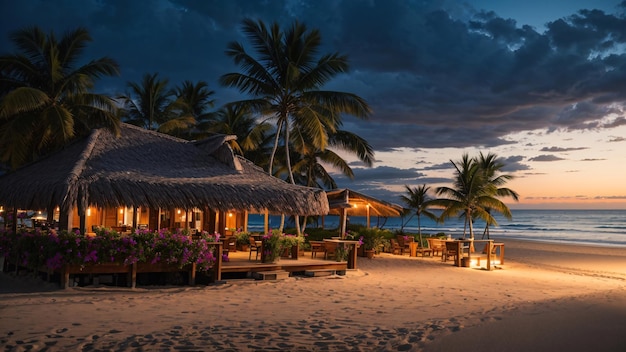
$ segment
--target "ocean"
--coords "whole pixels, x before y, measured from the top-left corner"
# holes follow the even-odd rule
[[[490,226],[489,230],[490,238],[498,240],[514,239],[577,244],[617,246],[626,248],[626,210],[521,210],[512,209],[513,220],[508,220],[498,214],[494,215],[498,222],[498,226]],[[442,232],[455,238],[461,237],[463,233],[463,219],[455,218],[449,218],[442,225],[422,216],[421,221],[421,229],[423,234],[436,234]],[[402,218],[382,218],[370,217],[370,225],[386,229],[395,230],[403,227]],[[263,231],[263,215],[251,214],[249,218],[249,231]],[[324,220],[324,227],[329,229],[338,228],[339,224],[339,216],[326,216]],[[412,233],[418,233],[417,217],[413,217],[409,222],[404,224],[404,231]],[[475,239],[481,239],[485,228],[485,223],[478,219],[474,224]],[[349,222],[356,224],[366,224],[366,217],[349,216]],[[277,228],[280,223],[280,216],[270,216],[270,228]],[[314,223],[306,227],[317,227]]]

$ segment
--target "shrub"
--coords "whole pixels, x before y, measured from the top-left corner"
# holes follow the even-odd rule
[[[53,270],[59,269],[67,264],[85,265],[109,263],[117,263],[125,265],[136,263],[160,263],[177,264],[181,267],[195,262],[199,271],[206,271],[211,268],[215,260],[213,253],[215,247],[209,244],[214,239],[204,233],[198,240],[193,240],[182,232],[173,233],[166,230],[155,232],[144,230],[138,230],[134,233],[129,235],[122,235],[112,230],[100,228],[96,230],[96,236],[88,236],[75,232],[61,231],[58,235],[55,231],[43,232],[18,231],[15,235],[10,231],[4,231],[0,233],[0,253],[4,254],[11,261],[30,269],[37,270],[43,266]]]

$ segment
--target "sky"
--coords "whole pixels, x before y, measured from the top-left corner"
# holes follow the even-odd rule
[[[127,82],[138,82],[145,73],[157,73],[175,86],[185,80],[204,81],[215,91],[216,107],[245,98],[234,89],[218,86],[220,75],[241,71],[224,52],[229,42],[236,41],[254,53],[241,28],[244,17],[288,27],[296,20],[322,33],[322,54],[338,52],[349,57],[350,71],[333,79],[323,89],[354,93],[365,99],[374,111],[366,122],[345,115],[343,128],[362,136],[374,147],[376,162],[369,169],[345,153],[356,175],[352,181],[336,173],[339,188],[348,188],[401,205],[399,196],[405,193],[405,185],[413,187],[424,184],[430,187],[451,186],[454,173],[451,161],[459,161],[463,154],[496,153],[506,165],[503,171],[516,177],[506,185],[520,194],[519,202],[503,199],[511,208],[544,209],[626,209],[626,121],[624,107],[626,96],[626,3],[621,0],[431,0],[319,0],[313,1],[185,0],[126,1],[122,0],[0,0],[0,54],[17,53],[7,36],[13,31],[35,25],[58,36],[79,26],[87,27],[93,39],[82,57],[87,60],[108,56],[120,63],[121,76],[98,81],[97,92],[116,96],[127,91]]]

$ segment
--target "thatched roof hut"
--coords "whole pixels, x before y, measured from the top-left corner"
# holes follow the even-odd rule
[[[343,209],[348,209],[349,215],[360,216],[372,216],[395,217],[400,216],[403,210],[402,206],[384,201],[349,189],[338,189],[327,191],[327,195],[330,208],[329,214],[337,215],[341,215]]]
[[[326,214],[329,210],[325,191],[290,184],[269,175],[249,161],[233,154],[226,141],[234,136],[216,136],[202,141],[192,142],[122,123],[120,136],[116,136],[104,128],[95,130],[87,137],[77,141],[54,154],[0,177],[0,203],[8,208],[35,209],[46,209],[59,205],[62,211],[68,211],[76,207],[83,210],[90,206],[111,207],[128,206],[153,208],[179,208],[208,207],[220,211],[236,210],[301,215]]]
[[[349,215],[366,217],[368,229],[370,226],[370,218],[372,215],[386,217],[397,217],[401,215],[404,209],[399,205],[380,200],[349,189],[337,189],[336,190],[326,191],[330,209],[328,214],[340,216],[340,229],[342,236],[346,231],[346,220]]]

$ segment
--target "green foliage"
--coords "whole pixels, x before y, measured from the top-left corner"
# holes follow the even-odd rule
[[[118,107],[110,97],[91,92],[97,80],[103,77],[119,75],[119,68],[116,62],[106,57],[89,60],[81,57],[85,49],[92,40],[86,28],[79,28],[66,32],[59,40],[53,33],[47,34],[39,27],[28,27],[10,34],[10,39],[19,50],[18,54],[4,55],[0,61],[0,72],[2,72],[2,99],[0,99],[0,156],[3,162],[15,168],[60,148],[74,139],[88,133],[94,128],[105,127],[116,133],[119,131]],[[77,67],[78,62],[88,62],[84,65]]]
[[[327,239],[338,235],[339,231],[336,229],[311,228],[310,228],[307,228],[304,237],[307,244],[310,241],[320,241],[326,238]],[[285,229],[286,232],[295,232],[295,229]]]
[[[376,251],[381,251],[383,248],[385,243],[388,239],[392,238],[393,235],[392,231],[375,228],[368,228],[364,227],[358,231],[359,237],[363,243],[364,249],[368,250],[372,249]]]
[[[337,262],[346,261],[348,257],[349,253],[349,250],[345,247],[343,245],[339,245],[336,250],[335,255],[335,259]]]
[[[240,245],[247,245],[251,242],[249,242],[250,233],[248,232],[241,231],[237,231],[235,234],[236,243]]]
[[[263,254],[264,262],[271,263],[278,259],[285,249],[291,248],[296,245],[303,246],[305,241],[304,236],[300,235],[295,235],[282,233],[278,230],[272,230],[271,232],[263,236]]]
[[[263,261],[267,263],[271,263],[275,261],[279,258],[282,251],[282,239],[281,241],[282,233],[278,230],[273,230],[269,233],[264,235],[262,243],[263,253]]]

